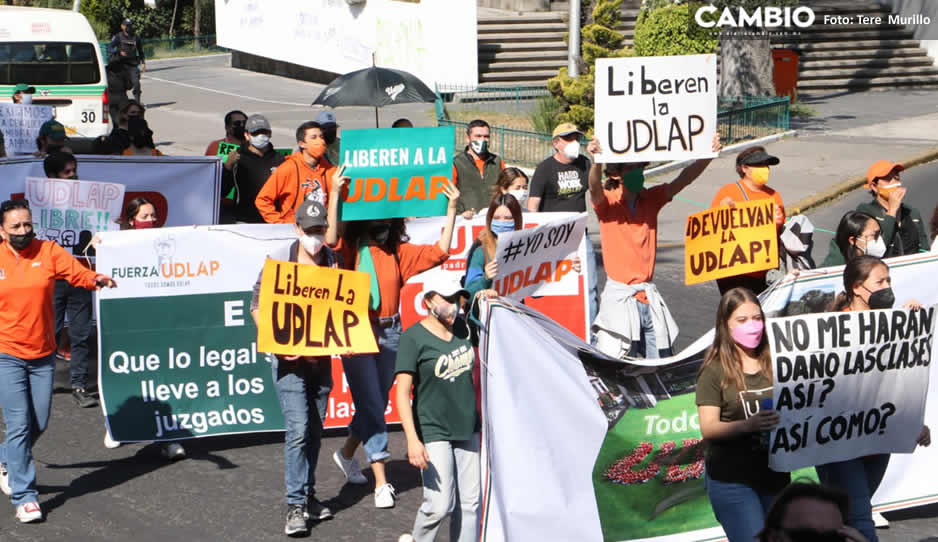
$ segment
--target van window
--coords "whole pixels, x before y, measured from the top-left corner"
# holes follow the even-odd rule
[[[35,85],[94,84],[100,83],[101,77],[95,51],[96,44],[87,43],[39,42],[0,42],[0,85],[14,85],[20,83]]]

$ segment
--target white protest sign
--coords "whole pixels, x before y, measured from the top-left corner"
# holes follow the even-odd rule
[[[587,213],[582,213],[548,222],[537,227],[499,234],[495,254],[498,270],[493,287],[500,295],[519,300],[527,296],[572,295],[578,292],[578,273],[572,272],[574,258],[585,231]]]
[[[37,151],[36,139],[39,135],[40,128],[43,123],[53,118],[53,110],[52,106],[28,105],[5,103],[0,103],[0,130],[3,134],[8,155],[31,153]]]
[[[126,188],[122,184],[103,182],[27,177],[25,196],[30,203],[36,233],[39,238],[58,242],[64,247],[69,247],[86,244],[79,241],[83,232],[88,232],[86,242],[96,233],[120,229],[115,220],[120,217]]]
[[[599,163],[649,162],[713,157],[712,140],[717,128],[717,101],[716,54],[659,57],[601,58],[596,60],[594,135],[601,141],[603,152],[595,158]]]
[[[935,305],[920,310],[882,310],[815,314],[769,319],[767,329],[774,370],[774,406],[780,414],[780,426],[771,434],[769,464],[776,471],[786,471],[879,453],[912,452],[923,426],[933,344]]]

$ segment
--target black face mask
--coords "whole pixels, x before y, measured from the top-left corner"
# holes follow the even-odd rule
[[[9,242],[12,248],[18,251],[20,251],[28,247],[35,237],[35,231],[31,231],[25,234],[7,234]]]
[[[232,135],[234,138],[242,140],[245,139],[245,127],[243,122],[235,122],[232,127]]]
[[[333,144],[336,140],[337,136],[336,132],[330,131],[323,134],[323,138],[325,142],[329,145]]]
[[[384,245],[387,241],[389,237],[390,231],[390,225],[386,224],[379,224],[369,229],[369,235],[373,241],[379,245]]]
[[[891,309],[895,302],[895,296],[891,288],[887,287],[870,293],[869,299],[867,303],[870,309]]]

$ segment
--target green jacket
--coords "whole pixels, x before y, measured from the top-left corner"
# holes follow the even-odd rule
[[[898,215],[899,223],[896,218],[886,214],[886,209],[875,200],[858,205],[856,210],[869,215],[877,220],[880,226],[883,239],[887,248],[885,258],[930,250],[931,242],[925,230],[925,225],[918,210],[901,204]],[[910,251],[904,248],[899,230],[915,226],[916,230],[916,247]],[[898,226],[901,221],[901,228]]]
[[[836,242],[836,238],[832,238],[830,241],[829,252],[827,256],[820,266],[821,267],[829,267],[843,265],[845,264],[845,260]]]
[[[487,210],[492,199],[494,187],[501,172],[502,160],[496,155],[489,153],[485,160],[484,175],[480,174],[479,170],[475,164],[474,159],[469,155],[467,146],[465,150],[454,156],[453,163],[458,175],[458,187],[461,194],[458,212],[474,209],[478,212],[484,209]]]

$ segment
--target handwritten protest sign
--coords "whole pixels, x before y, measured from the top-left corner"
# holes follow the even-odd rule
[[[912,452],[923,424],[933,345],[935,305],[922,310],[884,310],[814,314],[768,320],[768,331],[774,371],[774,404],[780,415],[780,426],[771,434],[769,463],[771,468],[782,471],[880,453]]]
[[[688,216],[685,235],[685,282],[689,285],[710,281],[715,279],[774,268],[778,266],[778,237],[774,216],[774,204],[770,199],[736,203],[734,207],[722,206]]]
[[[522,300],[525,296],[569,295],[578,293],[578,274],[573,272],[573,259],[585,232],[586,214],[582,213],[574,216],[549,222],[532,228],[499,234],[495,257],[498,263],[498,270],[493,287],[500,295]]]
[[[368,301],[370,290],[370,278],[367,273],[314,266],[269,259],[265,262],[261,287],[258,326],[258,347],[260,351],[283,355],[320,356],[378,352],[368,314]]]
[[[597,162],[644,162],[714,157],[711,143],[717,127],[717,101],[716,54],[659,57],[601,58],[596,60],[595,105],[595,119],[594,132],[602,143],[603,152],[596,158]]]
[[[221,141],[218,146],[216,156],[225,158],[233,151],[241,146],[239,145]],[[293,152],[293,148],[276,148],[275,151],[285,157],[289,157]]]
[[[342,220],[356,220],[407,217],[439,216],[445,213],[448,201],[443,189],[451,181],[453,128],[434,128],[347,130],[342,133],[342,162],[346,167],[345,174],[352,179],[340,210]]]
[[[0,103],[0,130],[3,134],[8,155],[32,153],[36,151],[36,139],[39,134],[40,128],[43,123],[53,118],[53,108],[49,106],[12,104],[13,103]]]
[[[67,248],[86,244],[96,233],[120,229],[115,220],[120,217],[125,193],[124,185],[115,183],[27,177],[25,185],[25,197],[30,203],[37,236],[42,239],[52,240]]]

